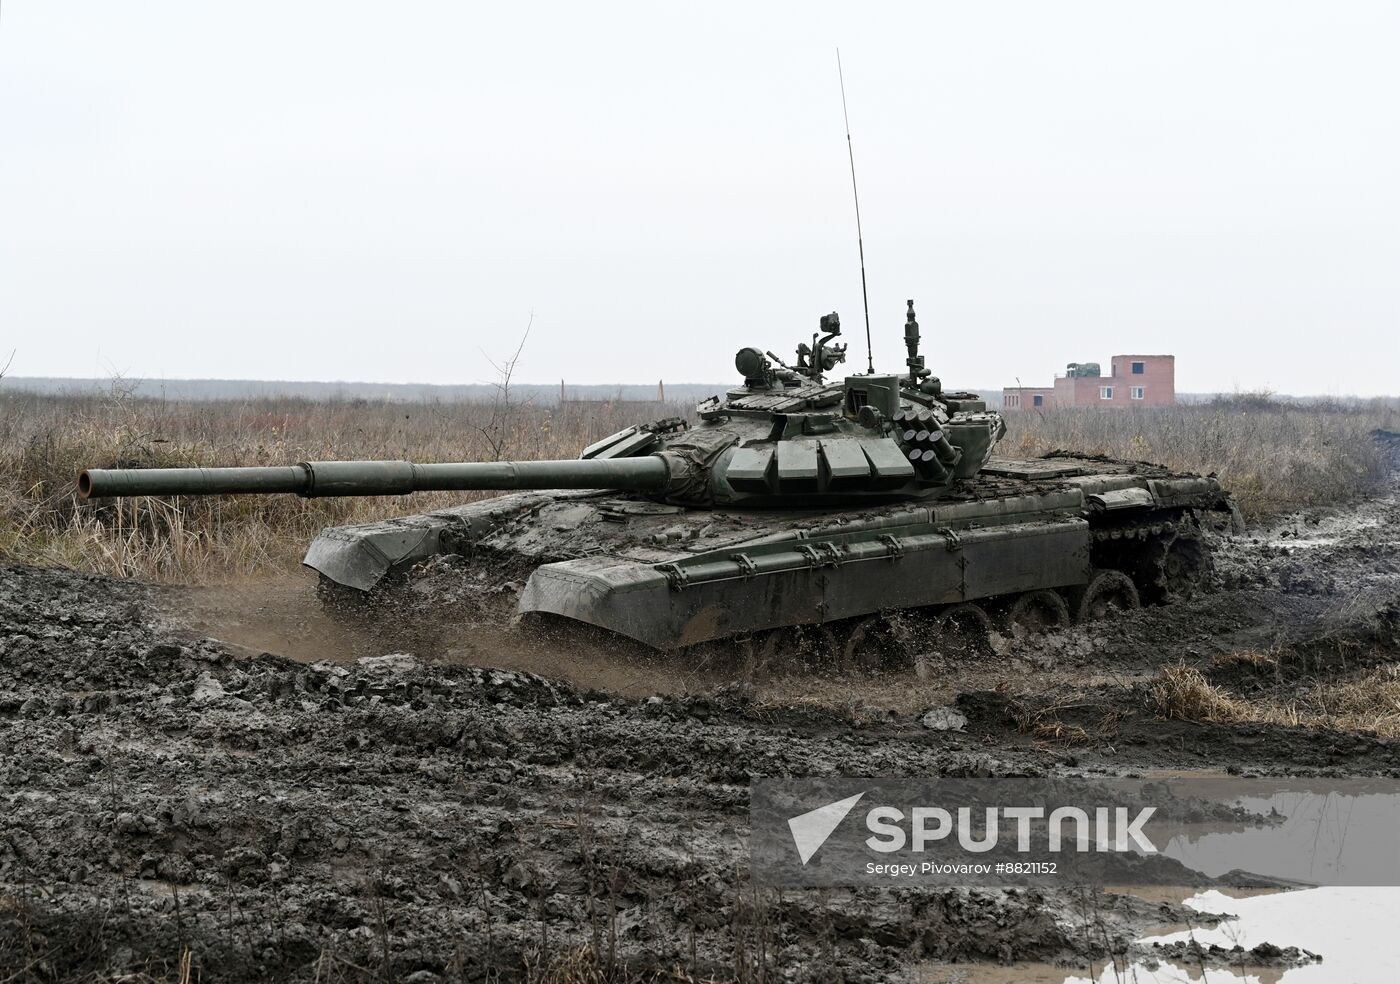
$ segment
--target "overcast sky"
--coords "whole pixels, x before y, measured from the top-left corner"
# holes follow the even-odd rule
[[[785,354],[835,308],[856,351],[863,349],[860,280],[834,49],[841,46],[860,183],[877,365],[900,367],[904,298],[916,298],[931,365],[950,384],[1043,383],[1066,364],[1124,353],[1176,353],[1180,390],[1400,393],[1400,4],[1385,2],[759,4],[158,2],[4,0],[0,13],[0,350],[18,349],[13,375],[223,377],[453,383],[483,381],[535,316],[518,377],[537,382],[725,381],[737,347],[754,344]]]

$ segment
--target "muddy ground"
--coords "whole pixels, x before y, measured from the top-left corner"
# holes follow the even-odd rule
[[[1370,671],[1400,656],[1400,494],[1394,486],[1352,508],[1298,515],[1221,544],[1214,590],[1038,640],[1009,643],[991,660],[941,659],[928,681],[910,675],[840,680],[781,672],[738,686],[720,669],[647,661],[598,639],[553,640],[513,634],[490,615],[440,605],[444,571],[429,572],[419,600],[356,625],[328,619],[308,606],[308,582],[181,591],[62,571],[0,566],[0,981],[144,976],[175,980],[589,980],[638,974],[678,979],[898,981],[930,962],[1045,960],[1084,970],[1155,926],[1188,921],[1180,905],[1119,894],[1083,899],[1051,891],[757,892],[745,882],[747,784],[751,776],[1030,776],[1219,770],[1240,774],[1400,775],[1400,740],[1296,727],[1161,720],[1149,696],[1149,680],[1162,666],[1187,663],[1238,695],[1307,701],[1316,687]],[[919,723],[926,710],[947,705],[968,718],[965,731],[933,731]]]

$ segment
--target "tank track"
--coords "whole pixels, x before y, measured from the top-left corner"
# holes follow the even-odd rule
[[[1121,571],[1132,579],[1143,603],[1169,603],[1191,595],[1213,571],[1208,540],[1228,525],[1228,520],[1216,519],[1220,514],[1188,508],[1093,525],[1090,561],[1096,569]]]
[[[1210,539],[1232,527],[1230,512],[1185,506],[1131,517],[1104,517],[1092,527],[1090,555],[1095,574],[1086,585],[1061,589],[1037,589],[1016,594],[919,609],[901,609],[819,625],[791,626],[691,647],[684,656],[702,666],[738,662],[741,677],[795,668],[831,669],[844,674],[914,669],[922,679],[938,657],[989,658],[1016,638],[1108,618],[1144,605],[1171,604],[1204,589],[1212,572]]]

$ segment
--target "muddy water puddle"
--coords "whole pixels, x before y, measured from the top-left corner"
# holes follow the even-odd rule
[[[1400,888],[1355,888],[1325,887],[1236,899],[1214,890],[1189,898],[1185,905],[1203,912],[1223,913],[1235,917],[1212,929],[1187,930],[1144,939],[1144,944],[1182,942],[1195,939],[1199,944],[1251,948],[1267,941],[1279,946],[1295,946],[1322,956],[1323,962],[1287,969],[1233,968],[1188,968],[1163,964],[1154,971],[1138,965],[1115,977],[1111,969],[1095,978],[1068,976],[1066,984],[1094,981],[1098,984],[1136,978],[1140,982],[1192,981],[1227,982],[1231,984],[1339,984],[1343,982],[1383,982],[1400,980],[1400,943],[1394,931],[1396,913],[1400,911]]]
[[[1400,888],[1351,888],[1327,887],[1293,891],[1206,891],[1184,899],[1184,905],[1201,912],[1232,916],[1214,928],[1163,927],[1138,942],[1145,946],[1195,941],[1203,946],[1252,948],[1266,942],[1282,947],[1295,946],[1323,957],[1321,962],[1290,968],[1185,964],[1173,961],[1112,963],[1077,968],[1025,962],[1002,966],[933,964],[920,967],[915,978],[923,984],[1196,984],[1365,984],[1400,980],[1400,940],[1394,932],[1396,914],[1400,912]],[[1132,894],[1169,901],[1182,901],[1174,889],[1132,889]]]
[[[1270,546],[1305,549],[1334,546],[1347,539],[1361,537],[1386,525],[1390,514],[1400,500],[1400,495],[1394,490],[1389,494],[1376,497],[1352,509],[1318,514],[1299,514],[1259,528],[1252,534]]]
[[[1272,546],[1294,550],[1314,550],[1319,548],[1336,546],[1349,537],[1355,537],[1377,529],[1382,525],[1380,517],[1371,517],[1346,524],[1336,523],[1328,525],[1332,528],[1325,530],[1311,530],[1304,533],[1291,532],[1287,535],[1269,537],[1265,542]]]

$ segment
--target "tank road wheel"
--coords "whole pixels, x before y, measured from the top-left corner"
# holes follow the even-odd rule
[[[938,619],[935,651],[942,655],[964,658],[968,657],[988,658],[993,655],[991,636],[993,626],[991,618],[980,605],[970,602],[966,602],[953,605],[939,613]]]
[[[870,615],[856,622],[847,635],[839,652],[838,669],[843,674],[857,671],[874,672],[886,667],[901,667],[913,665],[917,673],[922,667],[922,653],[933,641],[936,625],[928,616],[916,611],[897,611]]]
[[[1069,606],[1060,594],[1053,590],[1043,589],[1024,593],[1016,597],[1002,615],[1000,621],[1002,630],[1013,639],[1028,635],[1037,635],[1067,627],[1071,620]]]
[[[1211,559],[1204,542],[1199,537],[1182,535],[1174,538],[1167,546],[1161,562],[1161,573],[1160,582],[1165,598],[1171,600],[1188,597],[1197,589],[1211,570]]]
[[[1140,602],[1137,589],[1127,574],[1114,570],[1105,570],[1097,573],[1081,591],[1075,607],[1075,622],[1080,623],[1098,620],[1120,612],[1140,608]]]

